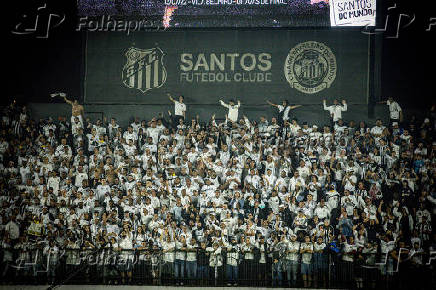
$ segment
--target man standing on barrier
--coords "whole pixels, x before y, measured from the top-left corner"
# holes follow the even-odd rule
[[[297,108],[303,106],[301,105],[289,105],[287,100],[283,100],[282,105],[275,104],[267,100],[267,103],[272,106],[277,108],[279,112],[278,113],[278,124],[281,126],[283,126],[285,121],[289,121],[289,115],[290,111]]]
[[[233,100],[232,100],[227,104],[220,100],[220,104],[228,109],[228,112],[226,116],[226,120],[228,120],[232,122],[232,123],[236,123],[238,119],[238,111],[239,109],[241,104],[239,100],[237,102],[237,106]]]
[[[181,94],[177,102],[169,93],[167,94],[169,98],[174,104],[174,115],[172,118],[172,125],[175,130],[180,123],[180,119],[185,120],[186,118],[186,109],[187,111],[186,105],[184,102],[184,98]],[[170,115],[171,117],[171,113],[172,112],[168,111]]]
[[[334,98],[333,105],[329,106],[326,105],[326,101],[324,98],[323,103],[323,108],[330,113],[331,121],[331,127],[334,128],[334,126],[339,119],[342,119],[342,112],[347,111],[347,104],[345,100],[342,100],[342,106],[340,105],[338,100]]]
[[[75,118],[78,118],[80,123],[82,124],[82,129],[84,126],[84,108],[83,106],[79,104],[77,100],[72,101],[66,98],[66,94],[64,93],[60,93],[56,95],[58,95],[62,97],[66,103],[71,105],[72,107],[72,113],[71,120],[71,124],[75,123]],[[52,94],[52,98],[53,97],[57,94]]]
[[[403,112],[401,106],[392,98],[394,97],[390,97],[385,101],[377,102],[380,104],[385,104],[389,107],[390,123],[391,124],[388,125],[393,126],[393,123],[396,122],[400,125],[403,121]]]

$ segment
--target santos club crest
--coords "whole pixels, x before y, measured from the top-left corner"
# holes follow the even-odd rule
[[[146,50],[135,48],[129,48],[125,54],[127,61],[122,72],[122,82],[128,87],[137,89],[144,93],[151,89],[160,87],[166,82],[167,73],[162,61],[163,61],[164,52],[159,48],[146,49]]]
[[[291,49],[286,59],[284,69],[285,76],[291,87],[307,94],[313,94],[321,91],[326,88],[329,88],[335,79],[337,70],[336,59],[330,48],[323,44],[315,41],[310,41],[301,43]]]

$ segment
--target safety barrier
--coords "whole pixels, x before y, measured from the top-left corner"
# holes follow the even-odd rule
[[[309,264],[302,263],[301,259],[296,261],[288,260],[286,254],[268,253],[250,255],[253,259],[245,259],[242,253],[223,251],[219,256],[203,250],[192,251],[189,260],[177,260],[174,252],[166,252],[142,249],[118,251],[110,247],[100,249],[71,249],[61,250],[49,256],[40,249],[22,251],[16,250],[2,249],[1,256],[3,262],[1,268],[2,282],[16,284],[90,284],[94,285],[107,284],[157,285],[222,286],[283,287],[360,288],[369,289],[405,287],[409,283],[417,289],[419,285],[435,285],[435,266],[431,258],[434,253],[425,253],[421,258],[422,263],[413,262],[411,258],[405,259],[399,263],[389,255],[363,254],[355,254],[352,261],[345,261],[341,255],[331,252],[314,255]]]

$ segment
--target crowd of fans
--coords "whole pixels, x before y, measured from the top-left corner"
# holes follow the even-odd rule
[[[244,116],[235,122],[228,120],[218,122],[213,115],[206,123],[197,119],[167,118],[162,114],[150,120],[135,119],[126,129],[119,126],[116,119],[91,121],[77,114],[69,121],[65,116],[55,120],[33,120],[27,108],[14,103],[3,109],[0,138],[0,217],[2,277],[10,277],[21,271],[17,261],[46,261],[48,279],[55,279],[57,265],[62,261],[72,268],[81,266],[75,251],[69,252],[61,258],[62,251],[74,249],[91,253],[105,248],[117,252],[126,262],[115,267],[122,283],[132,282],[133,250],[151,250],[162,254],[160,272],[177,284],[190,283],[183,279],[219,279],[231,285],[253,281],[272,281],[274,285],[294,284],[302,280],[302,286],[326,286],[326,277],[340,267],[342,275],[363,288],[365,275],[360,269],[372,269],[388,282],[400,267],[418,275],[423,267],[431,267],[431,254],[436,248],[436,236],[433,230],[436,211],[435,170],[436,161],[435,122],[431,114],[419,121],[415,118],[385,125],[378,119],[373,127],[361,122],[336,120],[331,124],[321,127],[292,119],[262,117],[255,121]],[[22,275],[37,276],[34,266]]]

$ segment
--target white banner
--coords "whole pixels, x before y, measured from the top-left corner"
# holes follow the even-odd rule
[[[375,26],[376,14],[376,0],[330,0],[330,18],[331,26]]]

